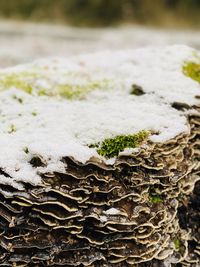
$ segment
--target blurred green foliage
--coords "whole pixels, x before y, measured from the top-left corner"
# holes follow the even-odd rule
[[[193,25],[200,25],[200,18],[199,14],[200,8],[200,0],[5,0],[0,0],[0,17],[37,20],[65,22],[80,26],[104,26],[124,22],[134,22],[148,24],[163,24],[167,25],[171,23]]]

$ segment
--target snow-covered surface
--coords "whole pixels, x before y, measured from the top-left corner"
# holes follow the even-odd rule
[[[18,189],[22,189],[21,181],[37,184],[41,182],[40,174],[45,172],[64,171],[66,167],[61,160],[63,156],[72,156],[83,164],[93,156],[102,159],[94,149],[87,146],[108,138],[123,134],[133,134],[145,129],[152,132],[150,139],[155,142],[164,142],[181,133],[189,131],[185,114],[171,107],[171,102],[183,102],[191,105],[197,103],[195,96],[200,94],[200,85],[182,73],[182,67],[185,61],[194,59],[194,50],[185,46],[173,46],[164,48],[153,48],[113,52],[103,52],[92,55],[84,55],[63,60],[59,59],[43,60],[6,70],[0,71],[0,80],[13,73],[20,75],[24,73],[23,81],[27,82],[27,73],[34,74],[34,79],[28,80],[33,88],[33,93],[29,94],[13,86],[5,91],[4,84],[0,82],[0,114],[1,118],[0,125],[0,166],[11,178],[0,175],[0,183],[10,184]],[[57,89],[61,85],[78,85],[86,89],[92,82],[97,84],[91,91],[73,99],[61,98]],[[41,156],[46,163],[44,167],[33,168],[29,162],[36,155]],[[133,83],[143,87],[145,94],[140,96],[130,94]],[[41,87],[47,95],[37,96]]]
[[[38,58],[55,56],[62,57],[105,50],[106,49],[114,50],[123,49],[131,49],[139,47],[145,47],[150,45],[155,46],[160,46],[176,44],[185,44],[200,49],[200,32],[196,30],[165,29],[137,26],[139,25],[125,25],[118,27],[111,27],[94,29],[69,27],[65,25],[48,24],[40,23],[33,23],[21,21],[12,21],[0,20],[0,67],[12,66],[12,65],[34,60]]]
[[[120,214],[120,210],[119,210],[115,208],[111,208],[107,210],[104,212],[106,215],[119,215]]]

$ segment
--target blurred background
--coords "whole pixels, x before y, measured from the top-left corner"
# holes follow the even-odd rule
[[[152,45],[159,46],[169,44],[186,44],[200,49],[200,0],[5,0],[0,0],[0,67],[7,67],[15,64],[27,62],[42,57],[62,56],[62,57],[101,50],[127,49]]]

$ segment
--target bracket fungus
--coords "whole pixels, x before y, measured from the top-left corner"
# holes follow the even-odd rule
[[[144,267],[200,267],[200,104],[199,99],[200,95],[198,51],[185,46],[170,46],[163,48],[147,48],[130,51],[100,52],[96,54],[73,57],[66,60],[60,59],[44,60],[0,71],[0,266],[33,266]]]

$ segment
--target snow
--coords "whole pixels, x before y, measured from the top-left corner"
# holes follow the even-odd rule
[[[0,53],[0,66],[4,67],[34,60],[37,58],[54,56],[65,57],[82,53],[89,53],[99,51],[106,49],[116,50],[121,49],[131,49],[139,47],[145,47],[151,45],[156,46],[160,46],[176,44],[186,44],[196,48],[200,48],[200,34],[199,30],[183,29],[162,29],[150,27],[144,27],[137,25],[122,25],[117,27],[95,28],[94,29],[69,27],[68,25],[62,25],[42,23],[33,23],[22,21],[13,21],[9,20],[0,20],[0,42],[1,46]]]
[[[107,221],[107,217],[103,215],[99,217],[100,221],[103,223]]]
[[[195,96],[199,95],[200,87],[198,83],[186,77],[182,72],[182,67],[185,61],[194,59],[194,50],[185,46],[172,46],[164,48],[153,48],[113,52],[102,52],[95,54],[72,57],[67,60],[61,59],[51,59],[37,61],[31,64],[24,65],[0,71],[0,81],[8,74],[17,73],[24,73],[23,81],[29,81],[25,73],[34,73],[34,77],[31,81],[33,93],[29,94],[13,86],[6,90],[5,86],[0,82],[0,137],[0,168],[10,176],[6,177],[2,174],[0,178],[0,184],[9,184],[19,190],[23,188],[22,182],[34,184],[41,184],[40,173],[59,171],[63,173],[68,166],[62,161],[62,157],[71,156],[81,163],[85,163],[92,157],[96,157],[108,164],[114,163],[114,159],[107,160],[99,156],[95,148],[89,148],[88,145],[103,141],[104,139],[123,134],[133,134],[145,129],[152,132],[150,139],[154,142],[164,142],[184,132],[189,132],[186,114],[171,107],[171,102],[182,102],[192,105],[197,103]],[[68,99],[61,97],[57,89],[59,85],[79,85],[84,87],[92,83],[98,84],[90,91],[85,93],[78,98]],[[145,94],[141,96],[130,95],[132,83],[143,87]],[[33,167],[29,162],[35,155],[42,158],[45,166]],[[37,96],[41,86],[48,95]],[[130,153],[135,151],[127,149]]]
[[[106,215],[116,215],[120,214],[120,211],[118,209],[114,208],[111,208],[107,210],[104,212]]]

